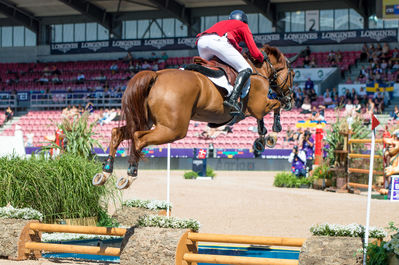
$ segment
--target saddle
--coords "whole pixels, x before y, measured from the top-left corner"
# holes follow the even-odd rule
[[[186,70],[191,70],[199,72],[207,76],[214,77],[220,77],[224,75],[228,78],[227,79],[232,86],[234,86],[235,82],[236,79],[238,74],[237,71],[219,59],[215,57],[214,57],[210,60],[209,61],[198,56],[194,56],[193,59],[193,64],[190,64],[185,67]]]

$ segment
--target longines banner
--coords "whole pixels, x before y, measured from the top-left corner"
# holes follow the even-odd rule
[[[274,46],[306,45],[323,44],[365,43],[370,42],[399,42],[398,29],[382,29],[378,30],[360,30],[338,31],[315,32],[295,33],[281,33],[259,34],[254,35],[254,39],[258,46],[266,44]],[[185,37],[183,38],[145,39],[129,40],[113,40],[85,42],[55,43],[51,43],[51,54],[95,53],[104,52],[144,51],[148,51],[156,49],[163,50],[172,50],[195,49],[196,38],[192,37]]]

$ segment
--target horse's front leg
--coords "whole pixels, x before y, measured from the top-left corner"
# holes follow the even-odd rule
[[[273,126],[272,128],[273,132],[281,132],[282,128],[280,120],[280,112],[281,108],[277,108],[275,109],[274,110],[274,121]]]

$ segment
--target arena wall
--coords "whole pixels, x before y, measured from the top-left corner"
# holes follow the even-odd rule
[[[207,165],[215,170],[248,171],[288,171],[292,168],[287,159],[271,159],[237,158],[233,159],[223,158],[207,158]],[[148,158],[141,162],[140,161],[139,169],[166,170],[167,162],[166,157],[160,158]],[[192,158],[171,158],[171,170],[192,170]],[[115,169],[127,170],[128,165],[128,161],[127,157],[116,157],[114,165]]]

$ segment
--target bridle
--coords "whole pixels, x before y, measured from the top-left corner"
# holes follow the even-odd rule
[[[254,66],[255,72],[253,75],[258,75],[264,78],[269,81],[270,88],[276,93],[276,98],[282,103],[285,110],[292,110],[292,98],[293,92],[292,87],[288,87],[288,90],[284,93],[283,89],[287,84],[290,80],[291,85],[293,82],[293,75],[291,74],[293,71],[290,61],[284,56],[288,67],[288,71],[287,75],[285,79],[282,83],[278,83],[279,78],[278,77],[278,72],[279,72],[286,68],[275,69],[273,65],[270,61],[268,55],[264,52],[261,53],[264,55],[264,62],[266,62],[271,70],[271,75],[268,77],[261,74]]]

